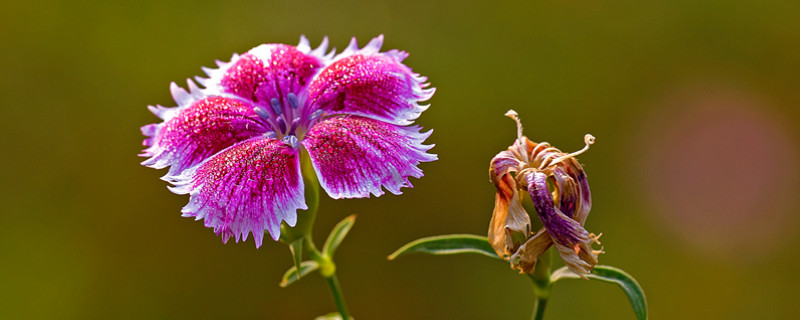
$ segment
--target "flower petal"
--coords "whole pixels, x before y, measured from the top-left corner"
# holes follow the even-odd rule
[[[517,172],[523,163],[510,151],[502,151],[493,158],[490,163],[490,180],[496,184],[500,181],[502,177],[511,172]]]
[[[549,234],[545,228],[542,228],[534,235],[529,238],[509,259],[512,269],[520,270],[520,273],[533,273],[539,256],[549,249],[553,242]]]
[[[579,198],[579,188],[575,181],[566,173],[562,167],[558,166],[552,169],[553,176],[556,182],[554,185],[556,190],[556,197],[555,202],[559,207],[560,211],[568,217],[572,218],[576,210],[576,207],[580,205],[578,198]]]
[[[306,119],[316,110],[322,110],[328,114],[346,114],[363,116],[399,125],[410,125],[427,107],[418,103],[427,100],[434,94],[435,89],[425,89],[428,85],[426,78],[414,73],[401,62],[408,54],[395,50],[379,53],[384,38],[380,36],[371,41],[363,49],[358,49],[354,38],[346,50],[334,58],[334,62],[323,69],[309,85],[309,99],[310,107],[302,113]]]
[[[573,217],[577,221],[583,225],[592,207],[591,195],[586,174],[576,159],[572,158],[564,161],[566,165],[566,173],[576,182],[579,196],[579,204]]]
[[[240,237],[246,240],[248,233],[252,232],[257,247],[261,247],[264,230],[268,230],[272,238],[277,240],[280,234],[280,225],[283,220],[292,227],[296,222],[296,209],[307,209],[304,197],[304,186],[301,178],[298,151],[275,139],[254,138],[235,145],[217,154],[203,163],[186,170],[179,176],[169,177],[174,186],[170,189],[177,194],[190,194],[190,201],[182,210],[184,216],[191,216],[205,220],[205,226],[212,228],[226,242],[232,235],[238,243]]]
[[[555,248],[566,265],[575,273],[585,279],[589,279],[586,277],[598,262],[598,254],[603,252],[601,251],[594,250],[590,248],[587,250],[582,246],[578,248],[565,246],[558,243],[554,243]]]
[[[490,243],[500,257],[506,258],[515,253],[521,245],[525,242],[529,235],[531,222],[529,216],[522,205],[516,181],[510,172],[515,172],[519,170],[519,162],[511,152],[503,151],[494,157],[490,164],[490,177],[497,189],[495,199],[495,204],[489,228],[488,239]]]
[[[576,160],[572,158],[563,161],[564,165],[560,164],[552,169],[553,175],[556,180],[557,193],[559,197],[555,200],[560,204],[560,210],[566,215],[577,221],[582,225],[584,224],[589,212],[591,208],[591,196],[587,179],[583,170]]]
[[[210,78],[197,78],[198,82],[206,87],[206,92],[213,94],[232,94],[249,100],[261,106],[269,106],[271,99],[276,98],[284,105],[288,104],[284,99],[289,93],[293,93],[299,97],[312,78],[324,64],[323,57],[316,56],[304,45],[302,50],[290,45],[280,44],[264,44],[250,50],[246,53],[241,55],[234,55],[229,63],[219,63],[220,69],[213,69],[203,68]]]
[[[568,217],[556,207],[547,186],[547,175],[541,172],[532,172],[527,175],[528,188],[535,208],[542,222],[554,241],[560,255],[570,269],[578,275],[585,276],[597,264],[597,255],[602,252],[592,249],[591,245],[596,242],[598,237],[586,231],[579,222]]]
[[[382,187],[395,194],[400,194],[401,187],[411,187],[408,177],[420,178],[423,174],[417,166],[420,162],[429,162],[437,159],[436,155],[425,153],[434,146],[421,144],[432,132],[420,133],[420,127],[400,127],[372,119],[354,116],[340,116],[326,119],[313,126],[302,142],[307,149],[322,186],[332,198],[358,198],[367,197],[371,194],[378,196],[384,193]]]
[[[167,116],[164,123],[152,124],[142,127],[142,132],[149,137],[144,141],[144,145],[149,147],[142,152],[141,156],[151,157],[141,164],[159,169],[171,166],[169,175],[175,175],[183,170],[199,163],[214,154],[236,143],[267,132],[266,128],[258,122],[258,117],[249,104],[239,100],[220,97],[210,97],[195,102],[187,107],[181,108],[165,109],[151,108],[156,115],[164,116],[166,112],[174,113]]]

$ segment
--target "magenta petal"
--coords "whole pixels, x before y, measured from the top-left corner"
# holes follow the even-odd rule
[[[421,144],[432,132],[420,133],[420,127],[401,127],[372,119],[354,116],[341,116],[327,119],[315,125],[302,142],[307,149],[322,186],[332,198],[357,198],[368,197],[370,193],[376,196],[383,194],[382,187],[395,194],[400,194],[401,187],[411,187],[408,177],[420,178],[423,174],[417,166],[420,162],[429,162],[437,159],[436,155],[426,153],[433,146]]]
[[[197,101],[187,107],[169,110],[178,113],[159,124],[152,124],[142,127],[142,133],[149,137],[143,143],[150,148],[145,149],[141,155],[150,157],[141,164],[159,169],[171,166],[169,174],[174,175],[187,168],[197,164],[214,154],[236,143],[267,132],[265,128],[257,121],[258,117],[250,105],[239,100],[219,97],[212,97]],[[163,114],[165,109],[154,109],[154,112]]]
[[[252,101],[261,105],[268,106],[271,99],[275,98],[281,100],[289,93],[300,95],[323,63],[319,58],[301,51],[296,47],[282,44],[265,44],[257,47],[240,56],[235,56],[231,62],[223,65],[220,70],[207,70],[212,79],[202,81],[204,85],[212,90],[216,89],[223,93],[233,94]]]
[[[240,238],[246,239],[251,231],[257,247],[261,247],[264,231],[268,231],[273,239],[278,240],[280,233],[280,223],[285,220],[291,227],[297,222],[296,209],[307,209],[304,197],[304,186],[300,174],[298,151],[275,139],[255,138],[235,145],[217,154],[205,162],[186,170],[179,176],[169,177],[170,181],[176,186],[170,189],[177,194],[190,194],[190,201],[182,210],[184,216],[190,216],[205,220],[205,226],[212,228],[226,242],[232,235],[238,243]]]
[[[305,118],[316,110],[322,110],[328,114],[346,114],[363,116],[399,125],[409,125],[428,107],[418,104],[433,95],[434,89],[425,89],[428,85],[425,78],[413,73],[410,68],[400,62],[408,55],[395,50],[382,53],[378,52],[382,43],[382,36],[374,39],[362,49],[358,50],[354,41],[343,53],[336,57],[334,62],[321,71],[310,84],[308,97],[311,107],[304,111]]]

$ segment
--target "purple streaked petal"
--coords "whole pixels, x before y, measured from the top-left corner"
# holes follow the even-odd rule
[[[556,207],[547,186],[547,175],[540,172],[532,172],[527,175],[528,188],[535,208],[542,222],[553,240],[558,252],[569,268],[581,277],[585,277],[598,262],[597,257],[602,251],[592,249],[592,244],[598,242],[598,237],[586,231],[580,223],[568,217]]]
[[[237,144],[217,154],[203,163],[186,170],[178,176],[173,176],[168,178],[174,185],[171,190],[178,194],[190,194],[190,201],[182,210],[184,216],[192,216],[197,220],[204,219],[205,226],[213,229],[226,242],[232,235],[238,243],[240,238],[247,239],[248,234],[252,232],[256,247],[260,248],[265,230],[269,231],[272,238],[277,240],[280,234],[280,225],[283,220],[292,227],[296,222],[296,209],[307,209],[304,197],[304,186],[300,174],[298,151],[287,146],[282,142],[274,139],[254,138]]]
[[[570,218],[560,211],[555,205],[550,191],[547,185],[547,175],[541,172],[531,172],[527,176],[528,189],[535,208],[543,224],[556,242],[570,247],[583,240],[589,237],[589,233],[576,221]]]
[[[591,194],[586,174],[576,159],[572,158],[564,161],[566,165],[567,174],[572,177],[577,184],[579,196],[580,198],[579,203],[573,218],[583,225],[591,209],[592,203],[591,198]]]
[[[576,211],[576,207],[580,205],[578,198],[579,198],[579,189],[574,179],[565,173],[564,169],[560,166],[557,166],[552,169],[553,175],[556,182],[555,187],[557,191],[556,193],[558,197],[555,201],[558,205],[560,210],[568,217],[573,218],[573,216]]]
[[[522,164],[514,154],[510,151],[502,151],[493,158],[490,163],[490,179],[497,185],[500,178],[510,172],[514,172],[518,171]]]
[[[332,198],[358,198],[367,197],[371,194],[378,196],[384,193],[382,187],[395,194],[400,194],[401,187],[411,187],[408,177],[420,178],[423,174],[417,166],[420,162],[429,162],[437,159],[436,155],[426,153],[433,146],[421,144],[432,132],[420,133],[420,127],[401,127],[372,119],[353,116],[341,116],[326,119],[314,125],[302,142],[309,154],[322,186]]]
[[[401,62],[408,54],[395,50],[379,53],[383,38],[379,35],[362,49],[358,49],[354,39],[346,50],[334,58],[334,62],[323,69],[310,84],[308,96],[310,107],[302,113],[305,120],[316,110],[322,110],[329,114],[346,114],[367,117],[399,125],[410,125],[427,107],[418,103],[427,100],[434,94],[434,88],[427,89],[426,78],[414,73]]]
[[[267,132],[266,128],[258,122],[258,116],[247,103],[235,99],[219,97],[209,97],[195,102],[186,108],[169,110],[177,113],[163,123],[146,125],[142,129],[142,133],[149,137],[143,143],[150,148],[145,149],[141,155],[150,157],[141,164],[159,169],[171,166],[169,174],[174,175],[185,169],[197,164],[214,154],[236,143]]]

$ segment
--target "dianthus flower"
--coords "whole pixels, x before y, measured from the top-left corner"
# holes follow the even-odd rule
[[[518,135],[513,145],[493,158],[490,165],[490,178],[497,188],[495,204],[488,235],[489,242],[499,256],[509,261],[512,267],[523,273],[533,273],[537,259],[553,244],[567,266],[574,272],[582,277],[586,276],[598,262],[597,255],[603,251],[591,249],[592,243],[598,243],[598,236],[586,231],[583,226],[591,207],[591,196],[585,172],[574,156],[586,151],[590,144],[594,143],[594,137],[590,135],[585,136],[586,147],[578,152],[566,154],[544,142],[535,144],[522,134],[522,126],[516,112],[511,110],[506,114],[517,122]],[[543,227],[535,233],[531,232],[531,219],[522,204],[523,197],[519,193],[526,190],[529,194]]]
[[[252,231],[256,246],[260,248],[265,229],[277,241],[282,221],[293,227],[297,220],[297,209],[307,209],[300,163],[302,157],[308,157],[321,186],[333,198],[360,198],[383,194],[382,187],[397,195],[402,187],[411,187],[408,177],[420,178],[422,173],[417,164],[437,160],[436,155],[426,153],[433,146],[421,144],[431,133],[411,124],[428,106],[418,104],[434,95],[434,88],[427,88],[426,78],[414,73],[402,63],[408,53],[395,50],[379,52],[384,38],[380,35],[359,50],[355,37],[346,49],[338,55],[327,51],[327,37],[318,48],[312,50],[307,39],[302,36],[299,45],[269,44],[260,45],[241,55],[234,54],[229,62],[217,62],[218,69],[203,68],[209,78],[195,78],[202,88],[188,79],[188,92],[172,82],[171,91],[177,107],[148,107],[164,122],[142,126],[145,149],[141,155],[149,158],[141,164],[158,169],[170,167],[163,179],[175,185],[169,189],[178,194],[190,194],[189,202],[182,210],[183,216],[204,219],[205,226],[213,229],[226,242],[230,237],[245,240]]]

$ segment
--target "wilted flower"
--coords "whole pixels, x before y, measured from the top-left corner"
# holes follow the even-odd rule
[[[171,92],[177,104],[175,108],[150,107],[151,111],[165,121],[141,127],[147,137],[142,155],[150,158],[141,164],[158,169],[171,167],[164,179],[175,185],[169,189],[178,194],[190,194],[190,201],[182,210],[183,216],[200,218],[226,242],[232,235],[237,241],[252,232],[258,248],[266,229],[274,240],[279,238],[282,220],[293,227],[297,220],[297,209],[307,209],[300,163],[301,158],[309,157],[322,188],[333,198],[360,198],[383,194],[382,187],[397,195],[402,187],[411,187],[408,177],[422,177],[418,163],[436,160],[436,156],[426,152],[433,146],[422,144],[432,131],[421,133],[419,126],[409,126],[428,107],[418,104],[434,95],[434,89],[428,87],[426,80],[401,63],[408,53],[395,50],[379,52],[384,38],[380,35],[359,50],[355,37],[342,53],[327,52],[327,38],[313,51],[303,36],[298,46],[265,43],[241,55],[234,54],[230,62],[217,62],[219,69],[204,69],[209,78],[195,78],[203,88],[188,80],[188,92],[172,83]]]
[[[586,231],[583,226],[591,207],[591,196],[585,173],[574,156],[586,151],[590,144],[594,143],[594,137],[587,134],[585,138],[586,147],[578,152],[566,154],[544,142],[535,144],[522,134],[522,126],[516,112],[511,110],[506,114],[517,122],[518,137],[512,146],[496,155],[492,160],[490,166],[490,178],[497,188],[495,204],[488,235],[489,241],[497,254],[510,262],[512,267],[523,273],[533,273],[536,261],[551,245],[555,245],[559,254],[571,270],[582,277],[589,273],[597,263],[597,255],[603,252],[590,247],[594,243],[599,243],[598,236]],[[539,231],[532,233],[530,217],[522,205],[523,195],[519,190],[527,190],[543,226]]]

